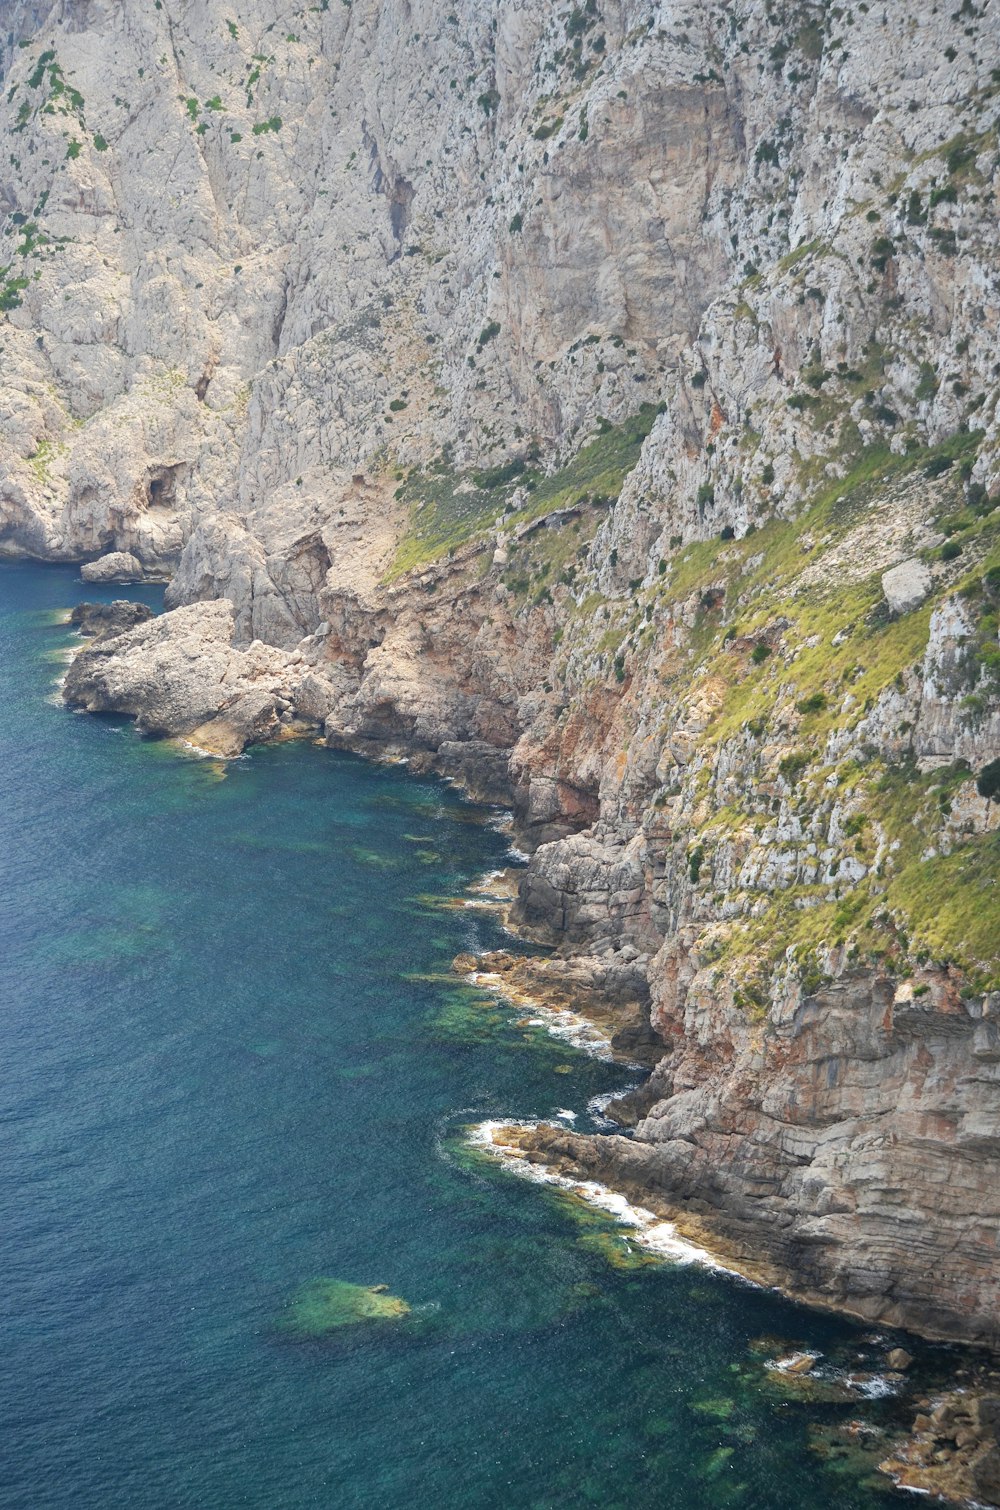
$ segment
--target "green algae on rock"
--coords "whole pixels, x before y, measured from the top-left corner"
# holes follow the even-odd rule
[[[397,1320],[410,1314],[412,1309],[406,1301],[389,1293],[385,1285],[365,1286],[333,1278],[319,1277],[306,1283],[295,1293],[279,1323],[280,1330],[287,1335],[302,1340],[321,1338],[344,1327]]]

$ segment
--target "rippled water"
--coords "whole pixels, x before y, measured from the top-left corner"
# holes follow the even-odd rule
[[[887,1419],[893,1403],[825,1400],[844,1370],[875,1367],[885,1352],[856,1329],[698,1267],[630,1263],[614,1222],[470,1154],[461,1129],[484,1118],[575,1112],[585,1128],[587,1101],[627,1082],[629,1071],[584,1055],[446,974],[452,956],[504,941],[489,913],[444,905],[482,872],[505,863],[508,839],[444,786],[302,744],[262,749],[225,768],[140,739],[126,722],[69,715],[51,694],[70,635],[55,613],[84,595],[71,569],[1,566],[0,571],[0,895],[0,1270],[3,1276],[0,1505],[23,1507],[447,1507],[749,1507],[863,1510],[898,1499],[828,1429],[853,1418]],[[409,1316],[302,1342],[284,1328],[295,1292],[319,1277],[386,1286],[414,1307]],[[819,1381],[793,1388],[771,1380],[765,1360],[797,1345],[823,1353]]]

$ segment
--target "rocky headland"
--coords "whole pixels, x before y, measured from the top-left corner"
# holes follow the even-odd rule
[[[305,6],[7,0],[5,18],[0,546],[6,554],[97,563],[98,576],[168,577],[167,613],[84,646],[66,678],[66,699],[223,755],[308,727],[334,748],[405,757],[513,810],[529,863],[515,912],[522,929],[554,947],[578,987],[626,994],[654,1039],[656,1068],[622,1115],[632,1134],[589,1139],[556,1129],[536,1135],[544,1155],[689,1212],[716,1240],[802,1297],[934,1336],[1000,1346],[1000,642],[1000,246],[1000,34],[992,0],[839,6],[759,0],[597,0],[540,7],[517,0],[369,0]]]

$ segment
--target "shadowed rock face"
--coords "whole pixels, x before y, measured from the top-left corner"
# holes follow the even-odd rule
[[[3,188],[4,360],[0,374],[0,549],[65,561],[129,553],[145,572],[171,573],[165,616],[83,650],[67,680],[67,698],[228,754],[307,719],[337,748],[402,754],[514,809],[530,862],[519,902],[520,925],[605,972],[642,976],[665,1056],[630,1112],[637,1137],[562,1144],[574,1157],[696,1208],[749,1262],[755,1255],[796,1292],[939,1334],[995,1340],[996,1102],[1000,809],[976,791],[975,774],[1000,751],[997,332],[1000,303],[995,122],[1000,40],[988,9],[911,4],[853,10],[747,1],[593,0],[574,9],[482,0],[368,0],[308,9],[290,35],[272,0],[152,6],[7,6],[18,34],[0,111],[13,159]]]
[[[144,622],[153,616],[151,609],[145,605],[125,600],[116,600],[110,604],[83,602],[75,606],[70,615],[70,623],[85,636],[97,638],[107,635],[118,635]]]

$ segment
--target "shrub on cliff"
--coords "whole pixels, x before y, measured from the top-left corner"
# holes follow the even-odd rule
[[[779,764],[779,770],[780,774],[790,786],[794,786],[809,763],[810,759],[808,752],[799,749],[782,758]]]
[[[993,800],[1000,796],[1000,759],[996,759],[983,767],[977,778],[976,785],[979,795],[985,797],[988,802]]]

